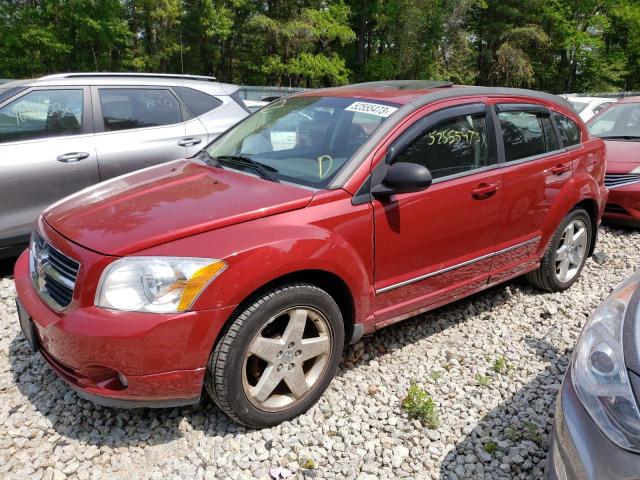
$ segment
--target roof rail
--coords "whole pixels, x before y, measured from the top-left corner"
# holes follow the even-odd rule
[[[146,73],[123,72],[90,72],[86,73],[66,73],[49,75],[41,78],[44,79],[67,78],[100,77],[132,77],[170,79],[180,79],[215,82],[217,81],[215,77],[211,76],[205,76],[185,74],[186,75],[174,74]]]
[[[368,88],[408,90],[418,90],[440,88],[448,88],[454,86],[453,82],[448,81],[428,80],[387,80],[385,81],[375,81],[348,85],[347,88],[353,87],[356,88]]]

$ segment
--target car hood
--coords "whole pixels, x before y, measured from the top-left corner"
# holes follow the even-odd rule
[[[635,164],[640,167],[640,141],[619,140],[605,140],[606,148],[607,163],[614,163]]]
[[[180,160],[121,176],[81,191],[49,207],[43,215],[46,222],[59,233],[75,243],[102,254],[121,256],[176,239],[250,220],[305,207],[314,195],[312,191],[186,160]]]

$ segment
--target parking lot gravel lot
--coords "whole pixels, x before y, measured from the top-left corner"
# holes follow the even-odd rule
[[[276,427],[257,431],[234,424],[208,401],[194,407],[159,410],[117,410],[96,406],[77,397],[48,367],[39,354],[31,354],[19,330],[14,300],[15,290],[6,268],[0,283],[0,478],[161,479],[270,478],[269,469],[282,466],[294,473],[294,478],[542,478],[557,390],[584,321],[613,287],[637,268],[640,261],[640,232],[604,227],[597,249],[609,257],[602,265],[590,259],[579,282],[568,291],[560,294],[541,294],[519,279],[443,308],[387,328],[347,349],[338,375],[318,404],[301,417]],[[407,417],[400,404],[412,382],[427,391],[436,402],[440,426],[431,429]]]

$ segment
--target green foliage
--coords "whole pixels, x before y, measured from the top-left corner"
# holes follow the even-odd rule
[[[225,82],[320,87],[359,81],[399,78],[452,80],[457,83],[530,87],[559,93],[640,89],[640,2],[633,0],[245,0],[0,0],[0,77],[19,78],[63,71],[156,71],[215,75]]]
[[[491,377],[487,375],[483,375],[479,373],[475,376],[476,381],[477,381],[479,386],[484,387],[488,386],[491,382],[492,381]]]
[[[491,455],[494,455],[497,450],[497,445],[496,443],[492,441],[488,441],[483,447],[485,451]]]
[[[406,397],[402,400],[401,407],[406,411],[410,418],[416,419],[429,428],[437,428],[439,425],[439,417],[436,405],[433,400],[425,391],[421,389],[415,384],[411,384],[408,390]]]
[[[491,368],[494,372],[499,373],[506,373],[511,367],[507,360],[505,356],[499,356],[494,362]]]
[[[316,468],[316,465],[313,459],[309,458],[306,458],[301,464],[301,466],[303,469],[312,470]]]
[[[539,425],[533,422],[527,421],[519,425],[512,425],[506,428],[504,433],[506,437],[513,442],[517,442],[524,439],[528,440],[540,445],[544,444],[545,437]]]

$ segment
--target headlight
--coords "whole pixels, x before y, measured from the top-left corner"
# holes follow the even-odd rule
[[[219,275],[227,266],[223,260],[200,258],[170,257],[126,257],[111,263],[103,273],[99,283],[95,301],[96,306],[111,309],[129,311],[141,311],[162,313],[187,311],[205,287]]]
[[[624,360],[623,343],[623,332],[624,320],[628,305],[634,293],[640,286],[640,274],[636,274],[618,286],[612,294],[603,302],[586,323],[577,344],[572,367],[572,382],[583,405],[597,425],[612,442],[623,448],[640,451],[640,413],[636,399],[632,390]]]
[[[633,169],[630,173],[640,173],[640,167],[635,167],[637,168]]]

